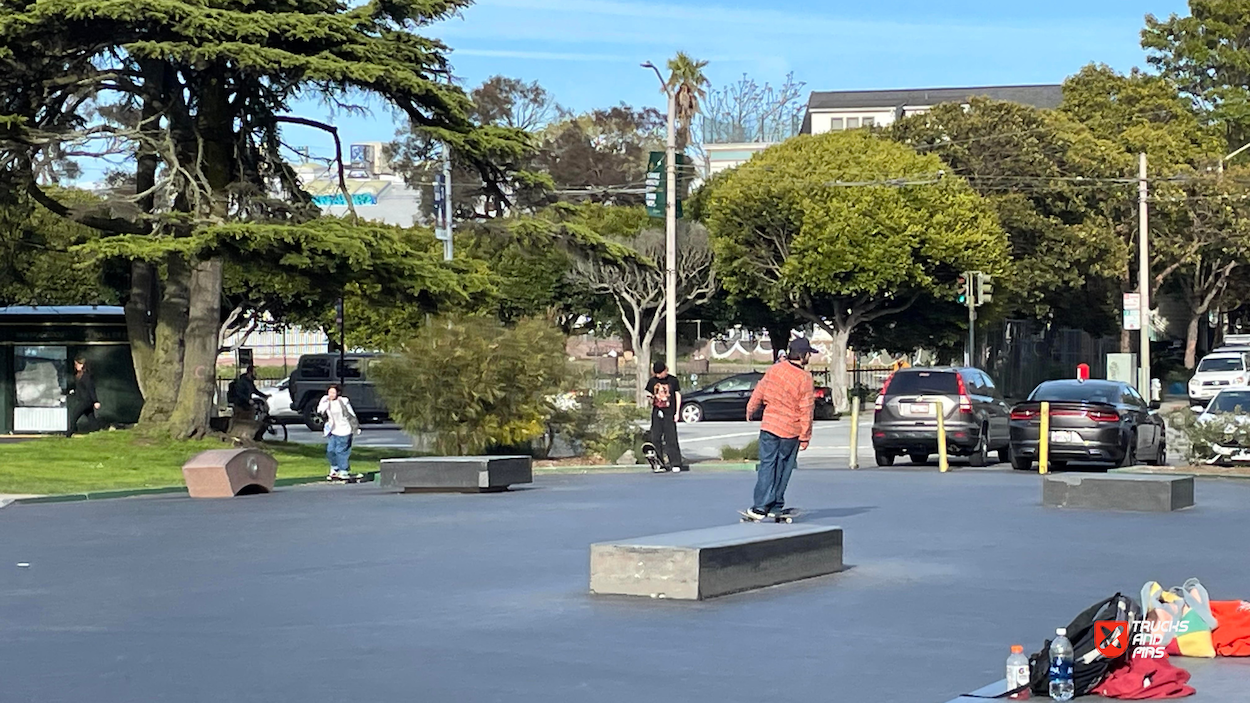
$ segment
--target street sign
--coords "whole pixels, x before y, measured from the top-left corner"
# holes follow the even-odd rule
[[[667,178],[665,152],[659,151],[652,151],[649,155],[647,171],[645,181],[646,190],[645,195],[645,203],[647,214],[651,217],[662,218],[666,216]],[[676,201],[676,215],[678,219],[682,218],[682,166],[688,162],[684,154],[678,153],[676,161],[678,166],[677,171],[678,195]]]
[[[1140,311],[1140,294],[1134,293],[1125,293],[1123,296],[1123,329],[1128,330],[1141,330],[1142,322]]]

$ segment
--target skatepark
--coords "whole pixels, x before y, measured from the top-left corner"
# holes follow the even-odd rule
[[[863,471],[800,469],[791,484],[788,503],[805,509],[801,524],[844,528],[844,572],[702,601],[594,595],[589,591],[590,544],[734,524],[755,477],[750,471],[667,474],[535,475],[534,483],[491,494],[396,494],[377,484],[287,487],[270,494],[206,501],[171,495],[58,504],[14,505],[0,512],[0,613],[7,635],[0,644],[6,701],[383,701],[388,700],[551,701],[726,700],[777,695],[804,700],[941,703],[999,680],[1010,644],[1032,651],[1083,608],[1120,590],[1132,594],[1148,579],[1173,584],[1197,575],[1217,600],[1250,597],[1250,560],[1244,560],[1249,482],[1213,479],[1196,481],[1195,507],[1174,513],[1044,509],[1039,477],[1005,470],[940,474],[933,470]],[[1202,670],[1217,666],[1225,680],[1250,685],[1250,660],[1174,661],[1194,671],[1197,702],[1237,700],[1214,682],[1204,689]]]

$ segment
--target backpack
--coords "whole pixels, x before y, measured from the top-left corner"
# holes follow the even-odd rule
[[[1126,621],[1131,623],[1141,619],[1141,610],[1135,600],[1118,592],[1111,597],[1094,604],[1076,616],[1066,629],[1067,636],[1072,643],[1074,652],[1073,675],[1075,696],[1088,695],[1104,678],[1113,664],[1124,659],[1125,655],[1110,659],[1101,654],[1097,647],[1095,621]],[[1030,671],[1030,681],[1028,686],[1033,696],[1049,697],[1049,650],[1053,640],[1047,639],[1040,650],[1029,657]],[[993,697],[1004,698],[1021,690],[1017,689]]]
[[[236,406],[245,405],[249,402],[247,399],[240,401],[239,397],[241,389],[240,386],[239,379],[236,378],[229,383],[227,390],[227,402],[232,405]]]

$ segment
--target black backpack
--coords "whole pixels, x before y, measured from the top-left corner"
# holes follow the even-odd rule
[[[1076,616],[1066,629],[1066,635],[1072,643],[1074,652],[1073,676],[1075,697],[1087,695],[1101,682],[1111,667],[1126,655],[1109,659],[1098,651],[1094,624],[1098,621],[1125,621],[1130,623],[1130,632],[1122,633],[1125,638],[1131,637],[1131,623],[1141,618],[1140,608],[1133,598],[1118,593],[1113,596],[1094,604]],[[1030,671],[1029,689],[1034,696],[1045,697],[1049,696],[1049,650],[1053,640],[1047,639],[1040,650],[1029,657]],[[1016,689],[999,695],[994,698],[1004,698],[1023,689]]]
[[[238,377],[229,383],[227,390],[227,402],[233,406],[248,405],[249,399],[240,399],[240,394],[242,390]]]

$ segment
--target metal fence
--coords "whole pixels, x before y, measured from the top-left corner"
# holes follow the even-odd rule
[[[1011,320],[988,328],[978,349],[979,366],[989,372],[1005,396],[1015,399],[1025,398],[1042,381],[1075,377],[1076,367],[1082,363],[1089,364],[1092,378],[1104,378],[1106,371],[1106,354],[1119,352],[1119,337],[1095,337],[1081,330],[1047,327],[1032,321]]]

